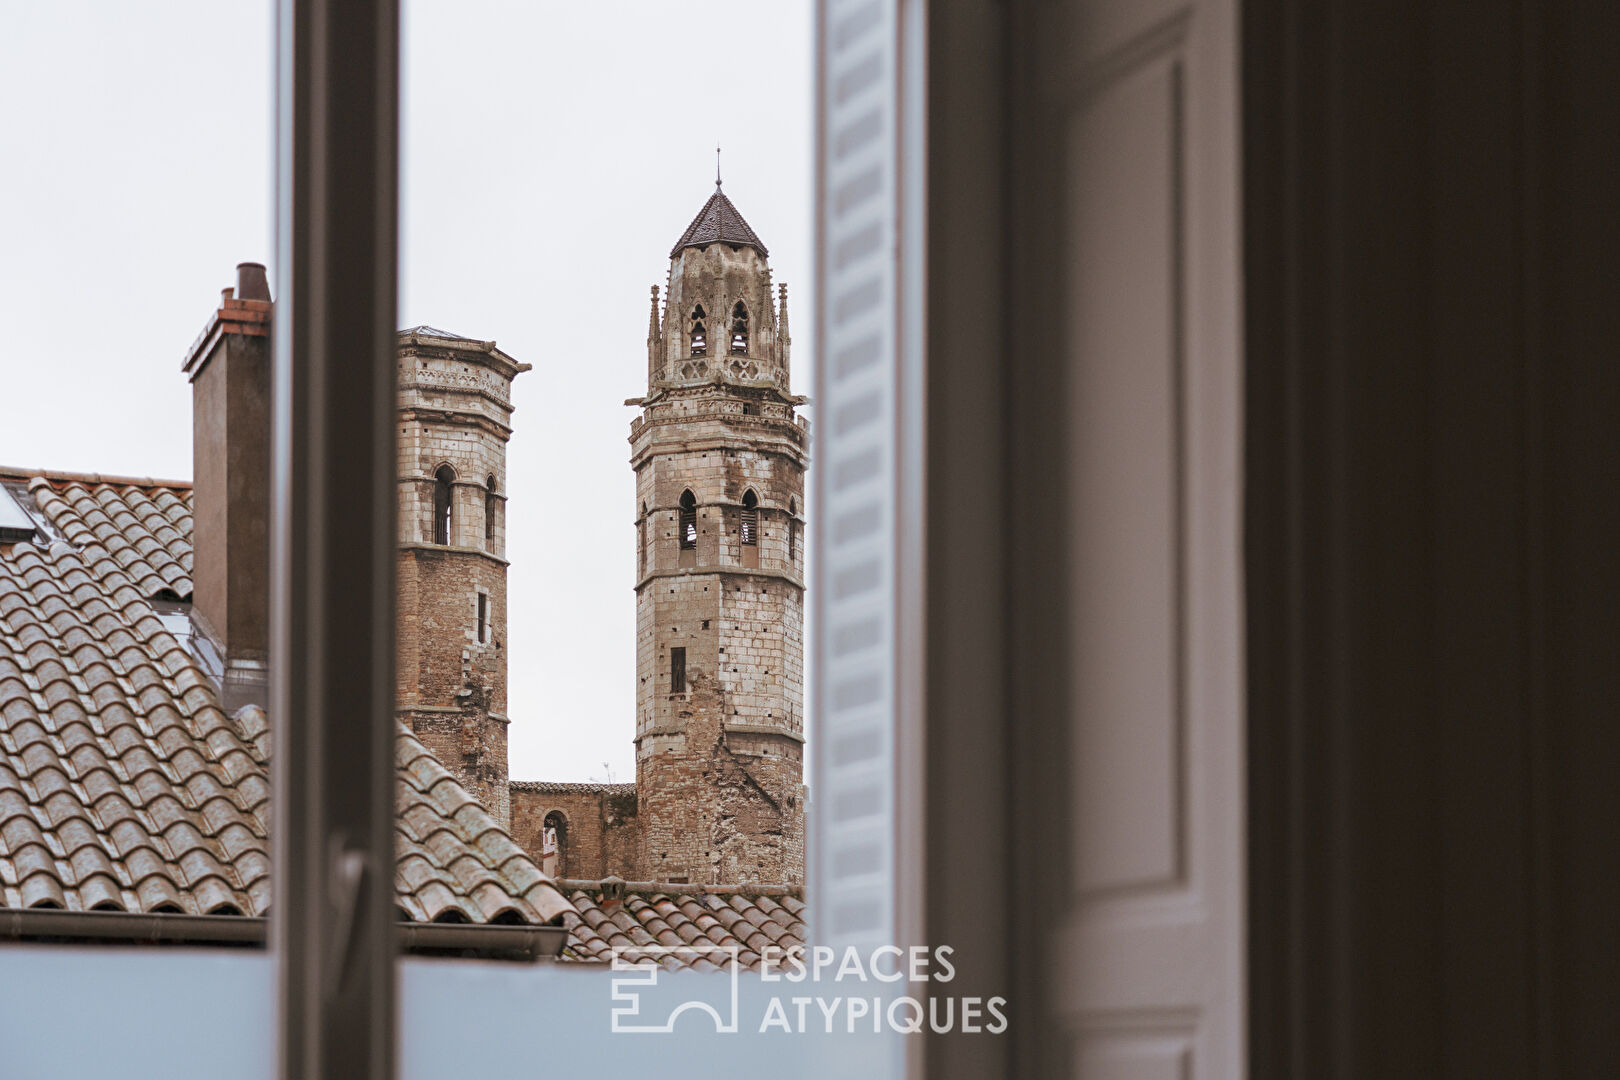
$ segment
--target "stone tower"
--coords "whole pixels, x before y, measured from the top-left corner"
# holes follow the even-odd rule
[[[511,431],[511,380],[532,365],[518,363],[490,342],[473,340],[425,326],[401,332],[399,340],[399,503],[397,703],[398,715],[505,827],[510,818],[507,752],[507,629],[505,533],[506,450]]]
[[[807,399],[790,394],[786,286],[773,296],[767,250],[716,182],[716,190],[672,250],[662,315],[655,285],[649,329],[647,396],[627,401],[643,410],[631,424],[631,463],[636,474],[637,728],[638,863],[646,879],[697,884],[802,883],[804,870],[803,708],[804,486],[810,430],[794,409]]]

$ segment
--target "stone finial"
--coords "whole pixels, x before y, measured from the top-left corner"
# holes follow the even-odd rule
[[[661,365],[662,339],[659,315],[659,286],[655,283],[651,288],[651,304],[649,320],[648,352],[649,370],[649,389],[653,380],[657,378]]]
[[[790,340],[788,314],[788,288],[786,283],[778,283],[779,301],[777,323],[777,348],[779,352],[778,364],[782,385],[786,388],[790,354]]]

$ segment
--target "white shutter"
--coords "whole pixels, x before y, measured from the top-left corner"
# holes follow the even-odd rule
[[[817,716],[812,735],[811,931],[817,942],[868,949],[897,941],[904,925],[894,884],[901,871],[897,842],[897,628],[900,624],[902,580],[897,571],[897,552],[904,543],[900,513],[899,346],[897,176],[899,6],[891,0],[823,0],[818,6],[818,252],[816,406],[813,531],[818,570],[815,586],[812,655]]]

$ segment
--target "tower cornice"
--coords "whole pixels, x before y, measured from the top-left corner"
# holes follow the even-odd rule
[[[653,569],[639,579],[633,587],[633,591],[639,592],[649,584],[662,579],[690,579],[707,577],[769,579],[782,581],[803,591],[806,587],[802,579],[788,572],[773,568],[751,568],[736,564],[720,564],[697,567]]]
[[[653,392],[643,397],[628,398],[623,401],[624,406],[646,407],[675,396],[713,396],[709,395],[683,395],[682,391],[705,391],[717,387],[726,387],[755,392],[764,392],[784,404],[798,406],[810,404],[809,396],[793,394],[785,391],[775,382],[767,380],[739,380],[718,371],[702,380],[677,380],[655,379]],[[738,399],[747,400],[743,395],[737,395]]]
[[[532,370],[533,365],[518,361],[499,348],[494,340],[484,341],[463,337],[425,325],[399,331],[398,344],[401,350],[410,347],[457,353],[468,359],[491,366],[510,379],[521,373]]]

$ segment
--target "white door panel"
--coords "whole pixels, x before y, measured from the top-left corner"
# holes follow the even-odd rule
[[[1236,10],[1232,0],[1172,4],[1107,1],[1069,4],[1067,28],[1054,27],[1043,80],[1063,121],[1052,134],[1065,140],[1063,264],[1069,414],[1071,799],[1071,889],[1053,972],[1054,1001],[1072,1037],[1071,1068],[1087,1080],[1236,1078],[1243,1075],[1243,752],[1239,521],[1240,386]]]

